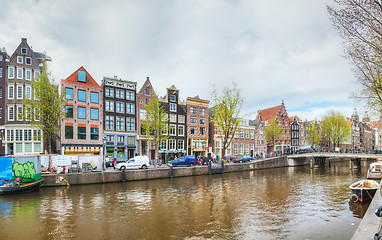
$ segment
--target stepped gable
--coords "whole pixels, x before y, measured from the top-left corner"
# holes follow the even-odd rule
[[[259,110],[259,115],[261,118],[263,122],[269,122],[276,118],[280,111],[281,111],[282,105],[278,105],[278,106],[273,107],[261,110]]]
[[[64,80],[62,80],[62,82],[72,84],[79,85],[96,88],[102,89],[102,88],[93,78],[83,66],[82,66],[78,69],[72,74],[67,78]],[[78,81],[78,72],[79,70],[87,72],[86,73],[86,83]]]

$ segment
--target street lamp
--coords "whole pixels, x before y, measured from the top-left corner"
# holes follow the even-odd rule
[[[103,160],[102,169],[105,170],[105,162],[106,148],[106,140],[107,140],[105,136],[103,139]]]

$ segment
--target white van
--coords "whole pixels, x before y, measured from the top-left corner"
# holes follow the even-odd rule
[[[148,157],[146,156],[135,156],[135,157],[130,159],[125,162],[120,163],[116,164],[115,169],[121,170],[125,169],[138,168],[143,169],[147,169],[150,165],[150,161]]]

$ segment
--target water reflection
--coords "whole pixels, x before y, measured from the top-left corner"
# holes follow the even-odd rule
[[[26,238],[49,239],[68,239],[72,238],[83,239],[202,239],[206,238],[219,239],[350,239],[367,207],[350,205],[349,201],[350,191],[348,187],[352,182],[366,174],[366,168],[351,171],[347,162],[331,163],[331,167],[311,169],[308,167],[283,168],[235,173],[227,173],[223,175],[193,177],[83,186],[71,186],[68,190],[64,188],[44,188],[37,193],[0,198],[0,223],[4,231],[0,231],[0,239],[19,239]]]

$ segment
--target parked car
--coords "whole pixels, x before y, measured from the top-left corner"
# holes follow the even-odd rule
[[[167,165],[172,166],[187,166],[196,165],[196,159],[194,155],[188,155],[186,156],[180,157],[179,159],[170,161],[167,164]]]
[[[312,146],[310,145],[306,145],[308,146],[304,146],[296,150],[296,154],[308,153],[312,153],[313,151]]]
[[[126,161],[121,163],[117,163],[115,167],[114,168],[119,170],[130,169],[138,168],[141,169],[148,169],[146,168],[150,167],[150,161],[148,157],[146,156],[135,156],[135,157],[130,159]]]
[[[241,156],[233,160],[234,163],[240,162],[238,163],[247,162],[248,162],[252,160],[252,157],[250,156]]]

